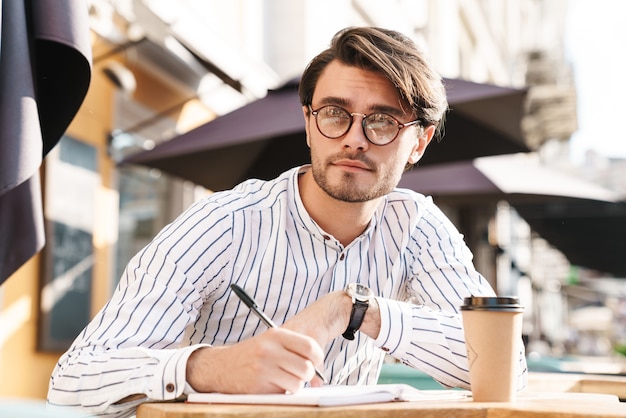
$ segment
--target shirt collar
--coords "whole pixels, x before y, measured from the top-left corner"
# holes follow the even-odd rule
[[[291,177],[289,183],[288,193],[289,199],[289,210],[292,213],[297,224],[309,231],[315,237],[321,240],[326,240],[328,243],[333,242],[337,247],[342,247],[339,241],[330,234],[323,230],[310,216],[305,208],[300,195],[298,179],[300,175],[311,169],[311,164],[306,164],[291,170]],[[353,243],[359,241],[360,237],[373,234],[374,229],[384,215],[384,211],[387,205],[387,196],[381,202],[374,214],[367,228]]]

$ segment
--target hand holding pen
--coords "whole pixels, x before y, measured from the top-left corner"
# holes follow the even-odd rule
[[[241,300],[254,314],[258,316],[265,325],[270,328],[275,328],[277,327],[269,317],[263,312],[259,309],[256,303],[242,288],[235,284],[231,284],[231,288],[233,291]],[[315,369],[316,375],[322,380],[324,384],[328,383],[324,376],[323,376],[319,370]]]

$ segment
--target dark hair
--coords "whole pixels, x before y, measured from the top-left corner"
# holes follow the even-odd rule
[[[321,74],[330,62],[337,60],[344,64],[383,74],[397,88],[400,95],[426,125],[436,125],[438,135],[448,107],[445,89],[440,75],[430,66],[412,40],[399,32],[375,27],[349,27],[340,31],[333,37],[330,47],[315,57],[307,66],[301,78],[299,88],[300,101],[303,106],[310,105],[316,85]]]

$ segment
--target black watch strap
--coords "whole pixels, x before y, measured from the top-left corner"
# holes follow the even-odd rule
[[[355,333],[361,326],[368,308],[369,304],[370,303],[362,301],[356,300],[354,301],[352,309],[349,323],[347,328],[342,335],[345,338],[349,340],[355,340]]]

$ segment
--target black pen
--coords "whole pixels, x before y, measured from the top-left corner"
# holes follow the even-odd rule
[[[261,311],[258,307],[255,301],[239,286],[235,284],[231,284],[230,287],[234,292],[248,308],[252,310],[252,312],[256,314],[267,327],[272,328],[277,327],[274,322]],[[316,375],[322,380],[324,384],[328,383],[324,376],[316,368],[315,371]]]

